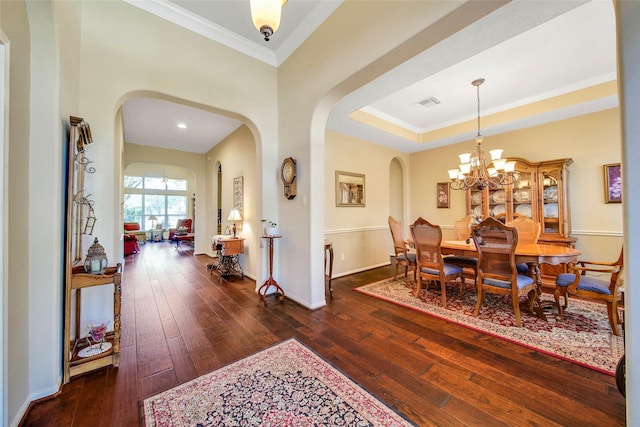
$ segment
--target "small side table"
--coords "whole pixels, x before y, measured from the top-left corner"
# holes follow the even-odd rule
[[[149,229],[150,237],[150,241],[153,242],[160,242],[164,241],[164,231],[166,230],[160,229],[151,229],[150,231]]]
[[[261,286],[258,290],[258,294],[265,305],[266,305],[266,295],[270,287],[273,286],[276,288],[275,294],[279,301],[283,301],[285,296],[285,292],[284,291],[272,276],[273,264],[273,243],[274,239],[283,237],[281,236],[260,236],[264,239],[269,239],[269,277]]]
[[[324,257],[325,276],[325,280],[327,284],[329,292],[331,298],[332,296],[332,274],[334,257],[334,253],[331,241],[325,240],[324,243],[325,256]],[[328,275],[326,274],[327,256],[327,251],[329,254],[329,270]]]

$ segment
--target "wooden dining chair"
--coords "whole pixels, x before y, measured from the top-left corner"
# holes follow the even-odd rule
[[[431,224],[420,216],[411,226],[411,233],[417,256],[417,267],[418,273],[417,280],[416,297],[419,297],[422,287],[423,280],[436,282],[440,284],[442,295],[442,304],[446,308],[446,282],[460,278],[460,287],[462,288],[464,284],[464,275],[461,267],[446,262],[441,253],[442,232],[440,226]]]
[[[445,262],[461,267],[463,271],[473,277],[474,283],[476,282],[477,276],[477,267],[478,261],[477,257],[462,256],[454,255],[447,255],[445,258]],[[468,215],[454,223],[455,240],[460,241],[466,241],[471,239],[471,228],[474,223],[474,218],[472,215]],[[462,286],[460,291],[462,295]]]
[[[563,309],[567,309],[569,296],[575,296],[586,299],[605,302],[607,306],[608,316],[611,329],[614,335],[620,335],[619,325],[618,303],[622,296],[623,272],[623,250],[621,249],[618,259],[613,262],[587,261],[578,261],[577,265],[569,265],[569,272],[558,275],[556,279],[556,286],[554,294],[555,300],[559,308],[559,318],[563,316]],[[608,280],[598,278],[587,274],[589,273],[608,276]],[[564,305],[560,305],[560,296],[564,296]]]
[[[533,314],[533,305],[536,299],[536,285],[533,278],[518,273],[515,262],[515,252],[518,241],[518,233],[515,228],[509,227],[492,217],[488,217],[472,229],[472,238],[478,252],[478,298],[474,315],[478,315],[485,298],[485,293],[504,294],[510,295],[516,320],[516,326],[521,327],[521,319],[519,303],[519,296],[528,295],[529,312]]]
[[[518,243],[524,243],[537,244],[541,233],[541,224],[525,216],[518,216],[510,221],[506,221],[506,225],[517,229],[518,233]],[[529,266],[525,263],[517,263],[516,266],[519,274],[527,274],[529,271]]]
[[[414,282],[416,279],[416,254],[409,251],[409,243],[404,239],[402,223],[389,215],[388,220],[393,242],[395,254],[395,261],[396,267],[394,276],[394,280],[396,279],[398,272],[399,266],[402,265],[405,267],[405,277],[407,277],[408,271],[409,269],[413,270],[414,278]]]

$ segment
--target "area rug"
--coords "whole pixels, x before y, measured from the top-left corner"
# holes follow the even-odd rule
[[[477,318],[473,314],[478,299],[473,281],[467,281],[461,298],[459,291],[459,282],[447,286],[447,308],[442,307],[440,288],[422,289],[419,299],[414,296],[415,284],[411,278],[402,278],[395,280],[389,279],[355,288],[355,291],[402,306],[432,316],[565,360],[611,375],[615,375],[616,365],[624,353],[624,338],[612,335],[605,305],[570,298],[568,309],[564,311],[562,320],[551,324],[521,309],[522,327],[515,327],[515,317],[509,296],[485,294],[485,301]],[[543,294],[543,299],[553,300],[553,296]]]
[[[369,393],[296,339],[286,341],[169,390],[144,400],[143,405],[145,426],[149,427],[162,426],[274,426],[302,427],[314,426],[415,426],[384,403]]]

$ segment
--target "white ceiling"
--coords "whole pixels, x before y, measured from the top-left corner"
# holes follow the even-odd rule
[[[482,76],[487,81],[480,87],[481,115],[491,114],[611,80],[616,78],[615,22],[612,2],[600,0],[585,3],[576,1],[542,2],[524,0],[511,3],[454,36],[344,98],[334,107],[327,126],[333,130],[406,152],[418,151],[473,138],[475,132],[420,144],[354,121],[347,116],[359,109],[417,134],[474,119],[477,113],[476,91],[470,82]],[[337,0],[289,0],[283,8],[281,27],[266,43],[251,22],[248,0],[193,1],[189,0],[159,1],[127,1],[132,4],[275,66],[285,60],[342,2]],[[134,99],[123,106],[125,142],[204,153],[240,126],[241,121],[161,100]],[[484,136],[617,106],[617,96],[607,98],[550,112],[518,122],[506,123],[494,128],[482,128]],[[419,102],[430,97],[436,97],[441,103],[428,107],[419,106]],[[178,121],[187,124],[187,129],[176,128]]]

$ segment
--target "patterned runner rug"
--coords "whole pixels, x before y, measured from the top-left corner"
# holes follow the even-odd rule
[[[147,427],[158,426],[285,426],[296,427],[326,425],[361,426],[415,426],[385,404],[370,394],[297,340],[291,339],[169,390],[148,398],[143,401],[144,419]]]
[[[467,281],[461,298],[458,283],[447,285],[447,309],[442,307],[440,288],[423,289],[419,298],[413,296],[416,284],[411,279],[400,278],[396,280],[388,279],[359,287],[355,291],[430,315],[492,336],[611,375],[615,375],[616,365],[624,353],[624,338],[612,335],[605,305],[570,298],[568,309],[564,311],[562,320],[554,323],[549,323],[530,314],[525,310],[521,310],[522,328],[515,327],[515,317],[510,297],[486,294],[484,303],[477,317],[472,316],[478,299],[473,281]],[[553,300],[553,296],[543,294],[543,299]]]

